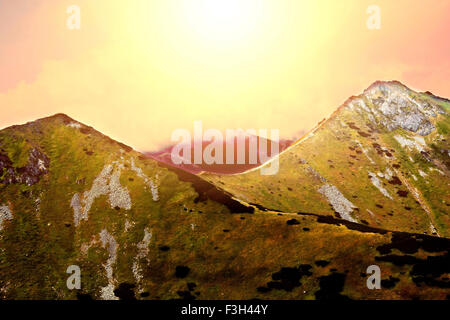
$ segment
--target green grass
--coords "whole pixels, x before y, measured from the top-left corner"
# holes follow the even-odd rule
[[[316,191],[325,183],[312,174],[308,167],[313,169],[330,184],[335,185],[346,198],[360,209],[352,212],[353,217],[377,227],[408,232],[430,233],[430,220],[426,212],[407,188],[406,184],[398,185],[390,184],[387,179],[380,178],[384,187],[394,200],[385,197],[372,183],[367,172],[378,173],[390,169],[393,173],[398,165],[398,171],[409,183],[417,188],[433,211],[437,226],[442,235],[450,236],[450,220],[448,216],[448,179],[436,172],[428,170],[436,165],[428,161],[416,150],[403,149],[393,137],[398,134],[409,138],[411,132],[399,129],[390,132],[377,125],[377,132],[373,132],[367,137],[361,135],[358,131],[368,133],[371,129],[366,125],[370,122],[366,114],[361,115],[349,110],[342,109],[332,118],[313,134],[315,135],[281,154],[278,174],[271,176],[261,176],[258,171],[232,176],[201,175],[206,179],[243,200],[260,204],[268,208],[291,212],[311,212],[319,214],[333,215],[333,210],[323,196]],[[440,135],[447,139],[449,119],[448,115],[440,115],[432,120],[438,129],[425,138],[431,157],[444,165],[450,163],[447,154],[440,151],[450,149],[449,140],[443,141]],[[389,158],[377,152],[374,143],[391,151],[393,156]],[[419,174],[419,169],[428,173],[428,184]],[[373,163],[363,153],[356,140],[360,142],[366,150]],[[353,123],[359,130],[351,129],[348,125],[343,127],[340,122]],[[397,191],[408,191],[407,197],[399,197]],[[307,164],[299,163],[300,159],[306,160]],[[412,175],[415,175],[418,181],[413,180]],[[370,102],[366,100],[366,104],[371,107]],[[427,95],[425,99],[433,99]]]

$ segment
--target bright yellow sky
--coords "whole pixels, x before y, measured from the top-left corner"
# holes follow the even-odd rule
[[[20,123],[56,113],[62,112],[140,150],[154,149],[169,142],[172,131],[178,128],[192,129],[194,120],[202,120],[204,128],[280,129],[281,136],[290,138],[309,128],[333,111],[350,96],[358,94],[376,80],[399,80],[414,88],[450,97],[450,45],[447,37],[450,32],[450,1],[430,0],[426,6],[420,0],[372,1],[359,0],[329,1],[271,0],[145,0],[113,1],[108,0],[38,1],[17,0],[0,4],[0,71],[0,127]],[[81,30],[67,30],[66,25],[66,7],[76,3],[81,9]],[[376,3],[381,9],[381,30],[368,30],[366,7]]]

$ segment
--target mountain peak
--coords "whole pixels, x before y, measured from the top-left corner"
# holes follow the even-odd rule
[[[62,113],[58,113],[56,114],[35,120],[34,122],[50,121],[61,122],[67,125],[67,124],[76,123],[80,125],[81,127],[81,123],[67,115],[67,114]]]
[[[330,116],[278,156],[279,174],[261,179],[254,170],[232,176],[206,176],[209,180],[221,185],[224,189],[246,201],[284,212],[318,212],[336,216],[351,222],[355,220],[365,225],[382,226],[386,229],[448,236],[449,220],[441,212],[448,212],[448,203],[442,200],[448,198],[448,191],[450,160],[448,133],[449,123],[448,102],[426,93],[413,91],[397,81],[376,81],[360,95],[351,97]]]
[[[366,89],[363,91],[365,92],[369,91],[375,88],[381,88],[390,89],[392,90],[396,88],[400,88],[410,90],[408,87],[399,81],[397,80],[378,80],[374,82]]]
[[[33,121],[30,121],[24,124],[11,126],[2,130],[9,131],[9,130],[23,132],[32,131],[34,137],[45,135],[46,133],[50,132],[56,127],[68,127],[73,130],[77,130],[83,134],[99,137],[109,144],[118,145],[123,151],[129,152],[133,150],[133,148],[106,135],[97,130],[93,127],[80,122],[63,113],[58,113],[50,116],[37,119]]]
[[[66,114],[62,113],[56,113],[56,114],[46,117],[48,118],[52,118],[59,119],[57,118],[64,119],[73,120],[73,118],[72,118]]]
[[[368,119],[373,125],[381,126],[390,131],[400,128],[425,136],[429,134],[435,129],[432,119],[439,114],[445,114],[445,112],[434,99],[433,97],[427,94],[413,91],[398,81],[376,81],[365,90],[361,95],[348,99],[344,104],[344,108],[357,113],[363,117]]]
[[[4,129],[12,128],[10,129],[22,127],[35,126],[44,123],[58,123],[71,126],[76,126],[74,127],[80,128],[83,126],[88,127],[84,125],[65,114],[62,113],[58,113],[53,115],[26,122],[27,123],[14,125]]]

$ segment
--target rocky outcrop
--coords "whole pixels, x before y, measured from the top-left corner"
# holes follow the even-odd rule
[[[116,166],[115,170],[113,164],[106,165],[94,181],[90,190],[84,192],[81,198],[78,192],[72,196],[71,204],[74,214],[74,220],[75,226],[78,226],[81,220],[88,220],[88,216],[95,199],[103,195],[108,195],[111,208],[118,208],[128,210],[130,210],[132,206],[128,188],[121,185],[120,180],[121,170],[123,165],[119,163],[114,163]]]
[[[16,182],[16,177],[15,179],[16,174],[14,169],[12,165],[12,162],[8,156],[4,151],[0,151],[0,183],[5,184],[11,184],[15,182]]]
[[[369,173],[368,171],[372,183],[384,196],[392,200],[393,200],[392,196],[389,193],[383,186],[382,182],[380,180],[377,176],[377,175],[369,171]],[[381,175],[380,175],[381,177],[383,176]]]
[[[100,234],[100,240],[102,244],[102,247],[108,250],[108,258],[106,262],[103,266],[104,266],[106,272],[106,276],[108,280],[108,285],[102,288],[101,289],[101,298],[104,300],[118,300],[114,293],[114,290],[116,282],[113,275],[113,268],[116,262],[117,258],[117,250],[118,246],[117,242],[113,236],[105,229],[103,229]]]
[[[122,208],[126,210],[131,210],[131,200],[128,189],[120,184],[121,166],[118,166],[112,174],[110,178],[109,187],[109,200],[112,208]]]
[[[340,214],[341,218],[345,219],[345,220],[353,222],[358,222],[349,214],[357,207],[347,199],[344,196],[335,186],[329,184],[325,184],[317,190],[327,198],[329,202],[333,207],[336,212]]]
[[[147,229],[148,228],[144,229],[144,236],[141,242],[140,241],[137,245],[138,252],[133,262],[132,269],[132,270],[135,280],[138,285],[140,284],[143,278],[143,272],[141,264],[140,264],[142,259],[147,260],[145,261],[148,265],[148,259],[149,249],[148,247],[150,243],[152,237],[152,233]]]
[[[404,149],[405,147],[409,149],[411,149],[409,150],[415,149],[420,152],[426,151],[425,150],[426,143],[422,137],[413,137],[414,140],[406,138],[402,136],[398,135],[394,136],[394,137]]]
[[[3,150],[0,151],[0,183],[7,185],[16,183],[23,184],[30,186],[39,182],[42,176],[48,173],[50,162],[49,158],[41,151],[37,148],[32,148],[29,153],[28,162],[24,167],[15,168],[13,163],[6,152]]]
[[[1,205],[3,206],[0,206],[0,232],[3,228],[4,221],[8,220],[12,220],[13,216],[11,211],[9,207],[5,205]]]
[[[157,184],[158,177],[156,177],[155,181],[144,174],[143,170],[135,165],[135,162],[133,157],[131,157],[130,161],[129,161],[131,165],[131,169],[136,173],[138,177],[142,178],[147,186],[151,189],[152,197],[153,201],[158,201],[159,199],[158,182]]]
[[[376,125],[381,125],[389,131],[401,128],[425,136],[432,132],[435,128],[433,124],[430,120],[438,114],[443,114],[446,112],[436,104],[433,104],[419,95],[412,97],[413,92],[399,82],[376,82],[371,86],[360,96],[352,98],[347,104],[348,108],[368,117],[369,121]]]

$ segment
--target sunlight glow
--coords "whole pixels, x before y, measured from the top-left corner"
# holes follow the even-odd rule
[[[210,42],[210,44],[227,42],[229,44],[248,38],[255,34],[258,28],[262,30],[262,0],[198,0],[186,2],[186,11],[188,15],[189,24],[194,28],[194,31],[206,41]]]
[[[301,0],[150,0],[117,1],[105,0],[49,1],[20,1],[34,3],[40,9],[26,11],[21,18],[10,15],[9,10],[0,10],[0,21],[9,26],[1,29],[0,57],[0,128],[62,112],[138,149],[143,151],[155,150],[169,142],[172,131],[176,128],[190,128],[194,121],[202,120],[206,127],[222,130],[229,128],[279,128],[282,137],[297,137],[299,130],[312,128],[352,94],[359,93],[375,80],[396,79],[417,88],[430,89],[443,96],[449,96],[448,75],[449,66],[448,42],[442,41],[442,31],[450,30],[447,1],[434,1],[442,4],[428,7],[429,14],[424,14],[423,1],[408,0],[408,7],[401,1],[382,1],[383,22],[380,30],[367,29],[367,6],[373,1],[347,0],[343,6],[342,1],[330,0],[311,1]],[[65,23],[67,4],[79,4],[81,11],[81,30],[69,30]],[[16,1],[0,1],[2,7],[22,7]]]

